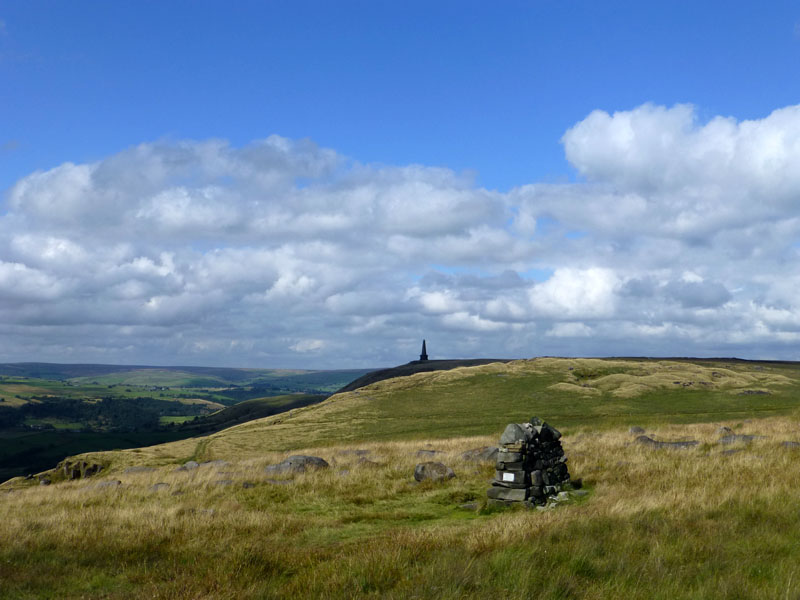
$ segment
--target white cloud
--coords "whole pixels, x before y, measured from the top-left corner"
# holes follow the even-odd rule
[[[796,358],[795,345],[800,327],[800,169],[800,107],[786,107],[755,121],[718,117],[702,122],[691,105],[643,106],[626,112],[593,112],[563,134],[564,151],[586,182],[526,185],[503,193],[478,188],[471,178],[439,167],[362,165],[309,141],[272,137],[237,148],[224,141],[162,141],[140,145],[91,164],[67,164],[23,178],[10,189],[0,221],[0,329],[6,341],[0,360],[58,360],[338,367],[397,363],[413,358],[418,338],[427,337],[435,356],[570,354],[714,354]]]

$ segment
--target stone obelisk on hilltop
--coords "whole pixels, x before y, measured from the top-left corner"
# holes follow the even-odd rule
[[[428,355],[426,349],[426,342],[423,338],[422,348],[420,356],[419,361],[428,361]]]

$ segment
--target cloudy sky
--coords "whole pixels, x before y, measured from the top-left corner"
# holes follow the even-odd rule
[[[431,358],[566,356],[725,356],[800,359],[800,10],[795,2],[746,3],[546,1],[506,2],[236,2],[20,2],[0,6],[0,361],[34,361],[321,368],[388,366],[414,359],[425,336]]]

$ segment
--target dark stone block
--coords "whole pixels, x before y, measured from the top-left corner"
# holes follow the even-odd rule
[[[453,470],[442,463],[436,462],[426,462],[416,465],[414,472],[414,479],[421,482],[426,480],[437,481],[441,481],[447,479],[454,478],[455,474]]]

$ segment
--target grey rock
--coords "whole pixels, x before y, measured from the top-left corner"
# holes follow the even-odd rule
[[[447,479],[454,478],[455,474],[453,470],[442,463],[431,461],[417,464],[414,470],[414,479],[419,482],[427,480],[436,481],[441,481]]]
[[[519,424],[512,423],[508,425],[501,436],[499,443],[500,445],[513,444],[519,442],[526,442],[530,440],[532,436],[530,429]]]
[[[140,466],[132,466],[134,467],[129,467],[124,470],[124,474],[141,473],[152,472],[156,471],[156,467]]]
[[[475,462],[493,462],[497,460],[499,449],[493,446],[484,446],[486,447],[477,448],[469,450],[461,454],[461,458],[466,461]]]
[[[266,473],[301,473],[307,470],[325,469],[331,466],[323,459],[318,457],[301,455],[295,455],[289,457],[280,463],[265,467]]]
[[[471,503],[467,503],[459,505],[459,509],[470,511],[474,511],[478,510],[479,506],[480,505],[476,502],[469,502]]]
[[[582,489],[578,489],[571,492],[569,493],[574,497],[578,497],[576,498],[584,497],[588,495],[587,491]]]
[[[567,491],[562,491],[557,494],[556,499],[557,501],[562,502],[569,501],[570,499],[570,495]]]
[[[726,435],[719,439],[719,443],[725,445],[729,445],[739,443],[749,444],[751,442],[755,439],[759,439],[765,436],[752,435],[738,434],[729,434],[731,435]]]
[[[733,434],[733,430],[726,426],[722,426],[717,429],[716,433],[721,436],[725,436]]]
[[[213,466],[220,467],[224,467],[229,465],[228,461],[222,460],[213,460],[211,461],[206,461],[198,464],[199,467],[208,467]]]
[[[645,429],[639,426],[633,426],[629,428],[629,433],[632,434],[643,434],[645,433]]]
[[[66,480],[73,480],[91,477],[99,473],[103,470],[103,465],[92,463],[82,460],[64,459],[59,465]]]
[[[421,457],[431,457],[438,454],[441,454],[441,451],[423,449],[416,452],[416,456]]]
[[[115,488],[121,486],[121,481],[117,480],[111,480],[107,481],[98,482],[93,486],[98,489]]]
[[[255,488],[256,486],[256,484],[252,482],[246,482],[243,482],[242,486],[244,489],[248,489]]]
[[[171,486],[168,483],[160,482],[153,485],[149,488],[151,492],[156,492],[167,489]]]
[[[792,441],[783,441],[785,442],[781,442],[781,446],[782,446],[786,448],[796,448],[800,447],[800,442]]]
[[[175,470],[180,471],[187,471],[196,469],[199,467],[199,463],[195,461],[191,460],[185,463],[177,469]]]
[[[520,489],[499,487],[491,487],[487,492],[488,499],[520,502],[524,501],[529,497],[528,490],[524,488]]]
[[[640,435],[635,439],[635,443],[647,446],[656,449],[687,449],[698,445],[700,443],[694,440],[688,441],[677,441],[671,442],[657,441],[645,435]]]

